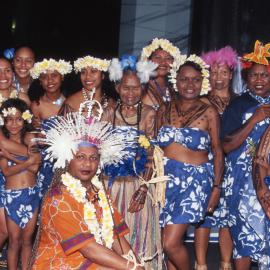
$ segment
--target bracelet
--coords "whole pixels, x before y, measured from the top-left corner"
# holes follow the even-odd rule
[[[222,189],[221,185],[215,184],[211,187],[213,188],[217,188],[221,190]]]

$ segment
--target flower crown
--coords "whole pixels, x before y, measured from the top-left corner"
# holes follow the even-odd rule
[[[258,40],[256,40],[254,47],[254,51],[251,53],[244,55],[241,60],[242,62],[242,66],[244,69],[247,68],[251,67],[252,63],[255,63],[267,66],[269,66],[269,63],[267,58],[270,57],[270,43],[268,43],[265,45],[264,45]]]
[[[55,71],[59,72],[63,76],[71,72],[72,70],[72,66],[70,63],[63,60],[56,61],[56,60],[50,58],[48,61],[48,59],[44,59],[43,61],[35,63],[32,69],[30,69],[30,74],[33,79],[37,79],[42,73],[46,73],[48,71]]]
[[[86,56],[82,58],[78,58],[75,62],[74,60],[74,69],[76,73],[81,72],[82,69],[88,67],[92,67],[101,71],[102,71],[106,72],[108,69],[110,64],[110,60],[103,59],[97,58],[90,56]]]
[[[15,107],[11,107],[7,108],[6,110],[6,108],[2,110],[1,115],[2,113],[2,117],[0,114],[0,125],[2,126],[4,125],[4,121],[3,118],[7,118],[5,117],[12,115],[14,116],[16,114],[17,110]],[[31,111],[27,110],[22,113],[21,117],[30,124],[32,121],[32,119],[33,115],[29,112]]]
[[[80,145],[97,146],[100,156],[101,166],[120,163],[119,162],[129,154],[125,149],[130,143],[123,135],[115,133],[112,125],[106,122],[91,121],[87,121],[87,119],[78,112],[74,112],[66,115],[65,117],[59,116],[55,117],[50,123],[50,128],[45,130],[46,138],[36,138],[35,141],[40,141],[48,145],[46,149],[46,159],[56,159],[54,167],[57,168],[64,168],[69,161],[73,158],[73,154],[76,153]]]
[[[177,73],[180,67],[187,62],[192,62],[200,66],[203,79],[202,84],[202,88],[200,94],[201,95],[207,94],[210,89],[210,87],[209,76],[210,76],[208,68],[209,66],[198,56],[194,54],[193,54],[188,57],[187,55],[182,55],[176,59],[173,63],[171,67],[169,78],[169,80],[173,85],[174,90],[177,92],[178,90],[177,91],[176,81]]]
[[[123,55],[120,60],[116,58],[112,59],[110,66],[108,70],[109,72],[109,76],[110,80],[116,82],[121,80],[123,76],[123,71],[129,69],[133,71],[136,71],[141,83],[147,83],[151,77],[156,75],[155,71],[158,65],[150,61],[141,61],[137,62],[137,58],[133,55]]]
[[[153,52],[160,48],[165,51],[167,52],[175,59],[179,57],[181,53],[180,54],[180,50],[169,41],[166,39],[162,39],[156,38],[152,40],[152,41],[149,45],[144,47],[142,50],[141,57],[141,61],[145,61],[150,57]]]
[[[211,67],[212,65],[216,63],[219,64],[224,64],[228,65],[229,68],[234,70],[236,68],[237,64],[237,53],[229,46],[227,46],[218,50],[210,51],[204,54],[202,54],[201,58],[203,59],[205,63]]]

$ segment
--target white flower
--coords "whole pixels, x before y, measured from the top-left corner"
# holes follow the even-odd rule
[[[97,176],[94,176],[91,181],[99,190],[98,192],[99,204],[102,209],[101,227],[97,219],[95,206],[89,201],[86,198],[87,189],[82,186],[81,182],[77,179],[73,178],[69,173],[66,173],[61,176],[62,183],[67,187],[67,189],[75,199],[79,202],[84,204],[84,219],[90,231],[94,236],[97,243],[101,244],[105,243],[106,247],[111,248],[114,240],[113,237],[113,231],[114,225],[112,216],[113,210],[111,203],[108,199],[103,188],[102,184],[99,180]]]
[[[88,67],[92,67],[101,71],[107,72],[106,71],[108,70],[111,60],[101,59],[89,56],[86,56],[82,58],[78,58],[74,63],[74,68],[76,73],[79,72],[81,72],[82,69]]]
[[[203,77],[201,90],[200,95],[202,95],[207,94],[210,89],[210,87],[209,76],[210,76],[208,68],[209,66],[198,56],[194,54],[187,57],[187,55],[181,55],[177,57],[174,61],[171,66],[169,77],[169,81],[173,84],[173,87],[176,92],[178,91],[176,84],[176,81],[177,73],[180,67],[185,63],[189,61],[194,63],[200,66],[201,70],[202,77]]]
[[[63,60],[61,60],[57,61],[51,58],[48,60],[49,59],[44,59],[43,61],[35,63],[33,67],[30,71],[30,74],[33,79],[37,79],[43,73],[47,74],[45,73],[48,71],[55,71],[59,72],[63,76],[71,72],[72,70],[72,66],[70,63]]]
[[[168,40],[167,39],[163,39],[156,38],[152,40],[151,44],[150,44],[142,49],[141,57],[141,61],[146,61],[151,55],[154,51],[160,48],[165,51],[167,52],[175,59],[181,56],[180,51],[176,46],[175,46]]]

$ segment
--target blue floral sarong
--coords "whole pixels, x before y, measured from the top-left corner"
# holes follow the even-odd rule
[[[23,229],[32,218],[35,211],[39,206],[40,202],[39,191],[38,185],[33,187],[30,187],[22,189],[6,189],[3,194],[3,201],[5,209],[7,216],[19,226]]]
[[[165,171],[165,175],[168,175],[170,179],[167,183],[165,205],[163,209],[161,209],[160,222],[161,227],[170,224],[184,224],[197,223],[204,219],[211,192],[212,184],[214,176],[213,171],[213,165],[211,161],[205,163],[200,165],[193,165],[166,158],[164,158]],[[159,131],[157,138],[159,145],[163,147],[175,142],[195,151],[209,151],[210,147],[210,137],[207,132],[196,128],[177,128],[168,126],[164,126]]]

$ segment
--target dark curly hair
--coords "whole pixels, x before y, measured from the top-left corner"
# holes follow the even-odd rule
[[[194,68],[194,69],[202,74],[202,68],[198,64],[191,61],[187,61],[182,65],[180,66],[177,73],[179,73],[182,68],[188,66]]]
[[[1,113],[4,109],[12,108],[10,107],[15,107],[16,109],[22,113],[26,111],[27,110],[29,110],[31,114],[30,108],[28,106],[23,100],[16,98],[10,98],[3,102],[0,108]],[[21,142],[24,143],[24,138],[26,133],[33,130],[33,127],[31,123],[28,123],[25,119],[24,121],[24,125],[22,130],[21,131]],[[7,138],[11,137],[10,136],[9,132],[4,124],[3,128],[2,126],[2,131],[5,137]],[[4,118],[4,123],[5,123],[6,120]]]

